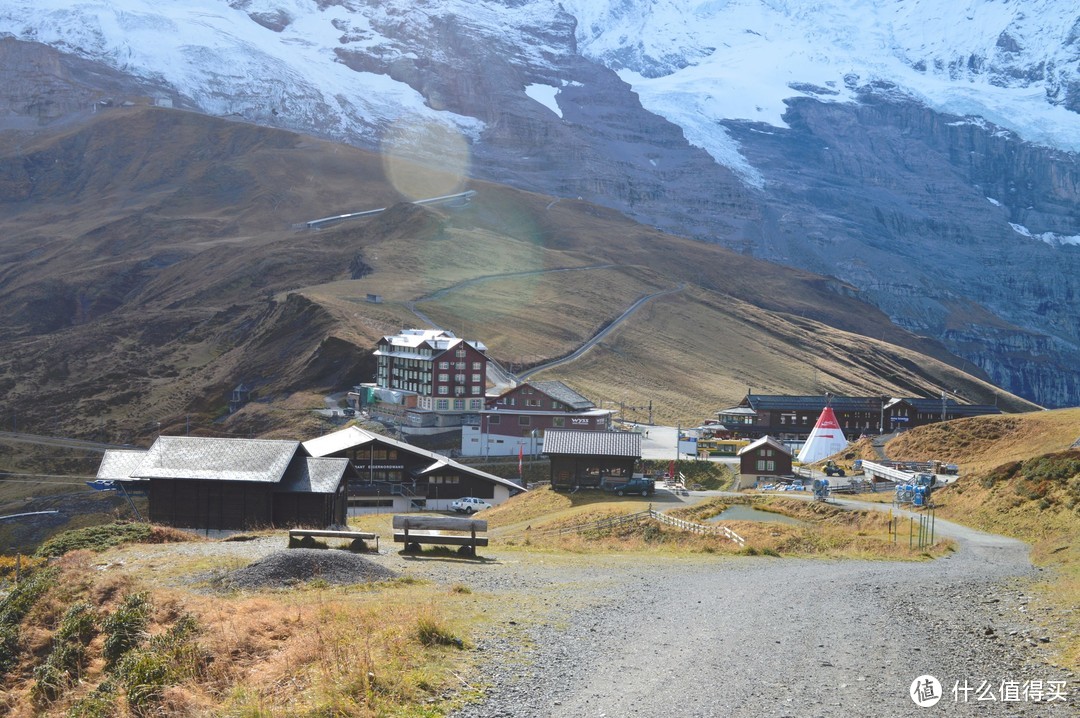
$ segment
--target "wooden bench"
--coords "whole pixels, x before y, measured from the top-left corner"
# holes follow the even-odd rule
[[[487,530],[487,521],[482,519],[460,518],[437,515],[430,516],[408,515],[395,515],[393,518],[394,542],[403,543],[405,552],[419,552],[421,544],[446,545],[459,546],[458,553],[476,557],[476,546],[488,546],[488,537],[476,535]]]
[[[289,530],[290,546],[294,539],[300,541],[304,538],[308,537],[312,538],[319,537],[343,539],[351,541],[375,541],[375,551],[377,552],[379,548],[379,536],[375,533],[345,530],[311,529],[295,528]]]

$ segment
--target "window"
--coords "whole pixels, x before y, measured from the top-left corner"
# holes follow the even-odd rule
[[[438,376],[438,381],[443,382],[448,382],[449,380],[449,374],[445,373],[440,373]]]
[[[482,407],[482,400],[478,399],[471,399],[469,408],[472,410],[480,410]]]
[[[449,407],[449,399],[437,399],[436,406],[437,410],[447,410]]]
[[[440,361],[438,367],[440,369],[449,369],[449,362],[447,361]]]
[[[481,375],[478,373],[473,373],[472,376],[471,381],[474,383],[479,383],[481,380]]]
[[[475,385],[471,387],[470,393],[474,395],[480,395],[481,393],[482,387],[478,385]]]
[[[441,395],[445,395],[449,394],[449,389],[447,386],[443,385],[438,387],[438,393]]]
[[[462,399],[454,399],[453,406],[454,410],[463,410],[465,407],[465,401]]]
[[[553,427],[561,428],[565,426],[565,421],[564,417],[554,417],[552,420]]]
[[[540,399],[526,399],[526,406],[531,407],[540,407],[541,404]]]
[[[455,374],[454,379],[456,383],[462,384],[466,382],[465,374]]]
[[[480,371],[482,367],[482,363],[478,361],[474,361],[472,364],[472,369],[475,371]]]
[[[518,419],[519,425],[531,425],[531,417],[527,416],[519,416]]]
[[[466,350],[462,348],[460,348],[455,351],[455,357],[460,358],[464,358],[466,355]]]
[[[771,472],[775,471],[775,462],[767,460],[759,459],[757,462],[757,471],[766,472]]]

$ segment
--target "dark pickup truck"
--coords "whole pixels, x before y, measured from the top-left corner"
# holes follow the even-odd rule
[[[651,496],[655,491],[655,481],[649,478],[635,477],[628,480],[617,480],[605,484],[604,489],[617,495],[622,496],[628,494],[639,494],[644,497]]]

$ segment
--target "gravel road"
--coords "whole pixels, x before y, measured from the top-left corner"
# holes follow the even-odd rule
[[[493,593],[531,587],[547,601],[544,610],[524,610],[521,618],[480,643],[490,681],[485,699],[456,713],[455,718],[493,718],[497,716],[608,717],[788,716],[801,717],[952,715],[1007,716],[1077,716],[1077,679],[1044,663],[1047,632],[1034,618],[1044,608],[1026,587],[1037,572],[1029,564],[1025,544],[938,521],[938,530],[958,539],[961,550],[946,559],[917,563],[705,557],[681,560],[615,556],[589,559],[589,565],[559,566],[545,572],[531,561],[467,568],[468,578],[458,569],[456,579]],[[938,678],[944,698],[934,707],[920,708],[908,694],[912,681],[926,673]],[[1041,680],[1043,699],[1000,700],[1003,681],[1007,692]],[[1067,701],[1048,701],[1050,688],[1067,693]]]

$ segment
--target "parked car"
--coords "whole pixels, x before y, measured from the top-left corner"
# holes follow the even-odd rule
[[[492,508],[492,505],[483,499],[472,497],[463,497],[452,502],[451,507],[455,512],[469,514],[486,509]]]
[[[655,482],[653,479],[641,477],[634,477],[627,481],[623,481],[616,483],[611,483],[604,486],[605,490],[612,492],[619,496],[630,494],[639,494],[646,498],[655,492]]]

